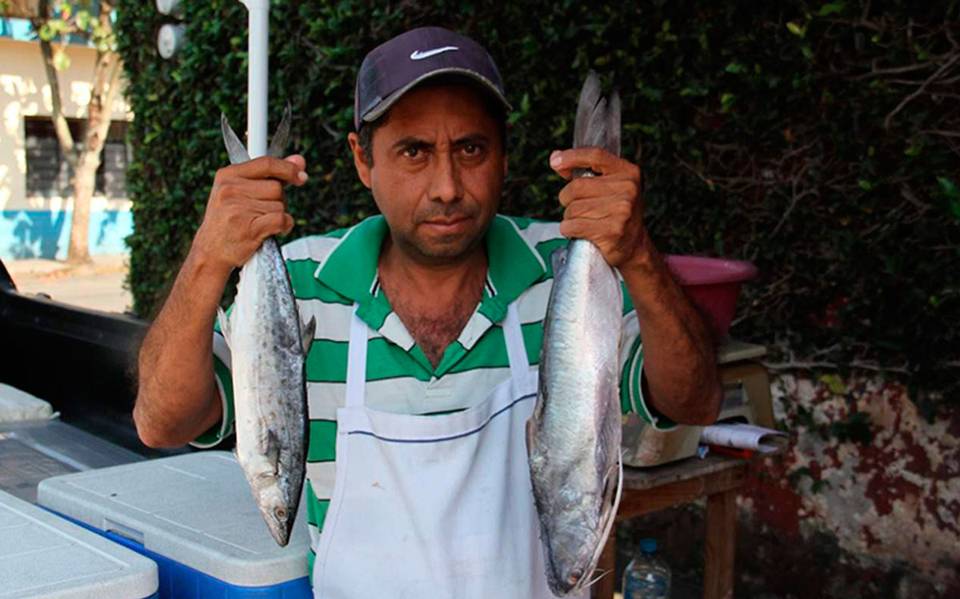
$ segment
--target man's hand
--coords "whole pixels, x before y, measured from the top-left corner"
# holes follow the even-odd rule
[[[146,445],[153,447],[173,447],[187,443],[215,424],[222,416],[221,402],[214,384],[211,327],[228,278],[233,269],[243,265],[268,236],[290,231],[294,221],[286,211],[283,184],[301,185],[307,180],[304,157],[294,154],[283,160],[265,157],[220,169],[216,175],[202,223],[194,239],[192,248],[180,269],[170,292],[144,339],[139,355],[139,387],[133,414],[139,436]]]
[[[626,266],[645,245],[646,236],[643,218],[643,202],[641,196],[641,172],[638,166],[599,148],[580,148],[552,152],[549,165],[565,179],[570,180],[575,169],[590,169],[599,175],[574,178],[560,191],[559,200],[565,209],[560,231],[564,236],[589,240],[598,247],[608,263],[614,267]]]
[[[587,239],[598,247],[609,264],[618,269],[626,285],[636,312],[643,342],[644,395],[649,405],[676,422],[691,424],[710,424],[716,419],[722,395],[716,368],[712,339],[700,316],[670,274],[666,265],[647,236],[643,216],[643,202],[641,196],[641,172],[638,166],[598,148],[580,148],[552,152],[549,165],[565,179],[571,179],[575,169],[591,169],[599,176],[574,178],[561,191],[558,198],[565,209],[559,232],[568,237]]]
[[[225,167],[217,171],[208,201],[203,221],[194,240],[194,250],[201,252],[210,265],[219,271],[228,273],[234,268],[242,266],[260,246],[265,238],[290,231],[295,223],[287,212],[283,188],[285,183],[300,186],[306,182],[305,161],[301,155],[292,155],[284,159],[261,157],[247,162]]]

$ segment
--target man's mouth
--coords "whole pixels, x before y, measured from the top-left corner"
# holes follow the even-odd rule
[[[443,226],[447,226],[451,225],[467,220],[468,217],[464,216],[456,216],[458,217],[438,218],[430,219],[426,221],[426,224]]]
[[[465,227],[470,218],[468,215],[456,215],[458,216],[437,217],[428,219],[422,223],[432,230],[442,233],[454,233]]]

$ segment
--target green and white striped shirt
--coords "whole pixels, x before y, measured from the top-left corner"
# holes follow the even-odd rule
[[[510,371],[501,327],[508,305],[516,300],[530,367],[538,365],[543,330],[542,325],[552,284],[551,253],[568,243],[555,223],[498,215],[492,222],[485,238],[489,266],[483,297],[457,340],[447,348],[435,369],[394,312],[379,285],[377,266],[382,241],[389,232],[383,216],[373,216],[352,227],[293,241],[282,248],[302,320],[316,319],[315,338],[307,359],[306,371],[310,425],[310,441],[308,451],[307,516],[314,550],[332,497],[335,475],[336,410],[345,404],[346,365],[350,323],[354,302],[359,317],[369,325],[366,383],[366,405],[375,410],[418,415],[442,414],[465,409],[482,401],[495,386],[509,377]],[[621,354],[621,402],[624,412],[636,412],[657,427],[672,427],[668,420],[658,418],[643,402],[641,383],[642,350],[637,319],[628,294],[624,288],[624,337]],[[214,331],[215,374],[224,404],[222,422],[193,442],[200,447],[213,446],[233,431],[233,404],[229,351],[219,330]],[[310,572],[314,555],[311,550]]]

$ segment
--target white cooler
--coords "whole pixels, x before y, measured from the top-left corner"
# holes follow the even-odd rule
[[[160,569],[160,596],[181,599],[213,597],[226,598],[311,597],[307,571],[309,539],[304,500],[301,504],[289,544],[281,549],[271,537],[259,511],[240,467],[232,453],[220,451],[205,451],[47,478],[39,484],[37,495],[39,504],[91,527],[102,534],[157,561]]]
[[[158,586],[158,569],[154,562],[40,508],[0,490],[0,598],[21,599],[139,599],[156,597]]]

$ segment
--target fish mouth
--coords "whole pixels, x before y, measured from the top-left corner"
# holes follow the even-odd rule
[[[278,522],[274,520],[270,521],[270,525],[268,527],[270,534],[279,546],[284,547],[289,543],[290,535],[294,519],[290,518],[283,522]]]
[[[569,574],[562,578],[555,571],[551,570],[548,579],[548,585],[553,593],[559,597],[565,596],[575,591],[581,590],[581,586],[584,580],[584,572],[580,567],[570,572]]]

